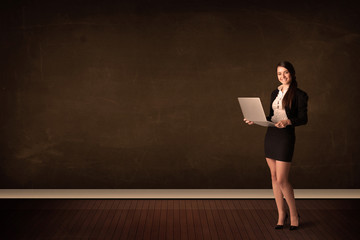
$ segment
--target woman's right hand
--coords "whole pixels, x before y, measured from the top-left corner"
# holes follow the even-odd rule
[[[255,123],[246,119],[244,119],[244,122],[248,124],[249,125],[251,125]]]

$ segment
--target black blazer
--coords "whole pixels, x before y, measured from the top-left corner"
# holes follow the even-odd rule
[[[285,107],[286,114],[288,118],[291,122],[293,127],[297,126],[304,125],[308,122],[307,111],[307,107],[308,97],[307,93],[297,88],[295,96],[292,102],[291,109],[287,107]],[[272,92],[271,96],[270,109],[270,114],[267,118],[268,121],[271,121],[271,117],[275,114],[272,108],[272,104],[276,97],[277,97],[279,90],[277,89]]]

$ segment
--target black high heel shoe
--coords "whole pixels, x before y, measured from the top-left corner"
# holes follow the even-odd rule
[[[282,225],[277,225],[276,224],[275,229],[283,229],[283,228],[286,223],[288,216],[287,212],[284,220],[284,224]]]
[[[298,213],[298,226],[294,226],[290,225],[290,229],[288,230],[297,230],[299,228],[300,222],[300,216]]]

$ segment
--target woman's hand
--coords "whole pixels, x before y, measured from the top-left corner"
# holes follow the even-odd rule
[[[244,122],[248,124],[249,125],[251,125],[255,123],[246,119],[244,119]]]
[[[280,121],[274,125],[278,128],[284,128],[289,125],[291,125],[291,121],[289,120],[282,120]]]

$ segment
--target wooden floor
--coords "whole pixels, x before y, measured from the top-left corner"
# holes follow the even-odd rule
[[[106,200],[98,199],[90,200],[38,199],[30,200],[18,199],[8,200],[2,199],[0,209],[1,213],[0,239],[206,239],[325,239],[358,239],[360,224],[360,199],[317,200],[303,199],[297,200],[297,206],[301,217],[300,222],[300,228],[296,231],[289,231],[288,225],[282,230],[274,230],[277,219],[276,205],[273,199],[229,199],[217,200],[205,199],[192,200],[160,199]]]

